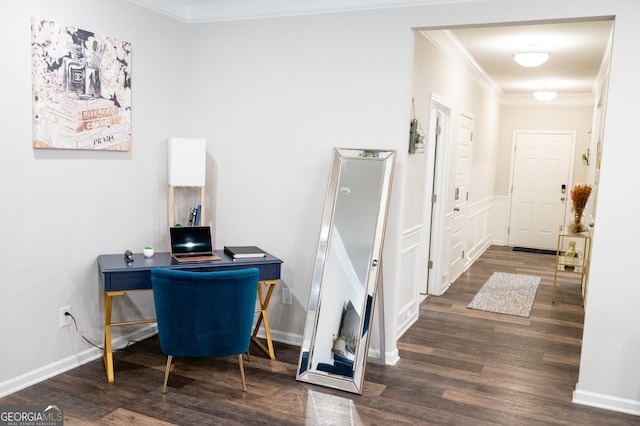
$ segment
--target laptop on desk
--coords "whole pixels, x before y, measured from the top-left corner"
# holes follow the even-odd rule
[[[184,227],[170,227],[171,252],[172,258],[179,262],[195,262],[220,260],[220,257],[213,253],[212,245],[211,230],[209,226],[188,226]]]

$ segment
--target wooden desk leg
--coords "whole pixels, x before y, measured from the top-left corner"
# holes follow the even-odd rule
[[[123,296],[127,291],[111,291],[104,293],[104,303],[105,325],[104,336],[103,355],[103,359],[108,380],[109,383],[114,382],[114,371],[112,341],[111,329],[115,326],[122,326],[147,323],[156,322],[156,319],[144,319],[112,323],[112,314],[113,298],[116,296]]]
[[[271,281],[263,281],[258,283],[258,296],[260,304],[259,315],[252,335],[252,339],[263,351],[269,355],[270,359],[275,360],[275,355],[270,330],[267,312],[267,308],[277,281],[273,280]],[[266,340],[268,348],[265,348],[263,344],[257,338],[257,334],[263,321],[265,330]],[[263,298],[263,292],[262,285],[264,284],[269,286],[266,295]]]
[[[113,297],[105,291],[104,296],[105,331],[104,334],[103,357],[108,380],[109,383],[114,382],[113,356],[112,351],[111,324],[111,317]]]

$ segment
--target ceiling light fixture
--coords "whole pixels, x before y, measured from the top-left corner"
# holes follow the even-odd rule
[[[539,52],[525,52],[521,53],[517,53],[513,55],[515,61],[522,66],[527,67],[536,67],[541,65],[546,62],[549,58],[549,53]]]
[[[549,101],[555,98],[558,92],[554,91],[548,91],[544,90],[546,91],[537,91],[533,92],[533,96],[538,100],[543,101]]]

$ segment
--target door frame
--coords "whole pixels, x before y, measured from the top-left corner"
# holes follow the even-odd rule
[[[509,246],[509,239],[510,237],[509,228],[511,220],[514,172],[515,166],[516,156],[514,155],[516,147],[516,143],[519,135],[533,133],[550,135],[548,134],[571,135],[571,143],[569,161],[569,170],[567,188],[565,208],[564,215],[564,223],[566,223],[570,209],[566,208],[570,203],[570,198],[571,188],[573,188],[575,160],[576,138],[577,138],[576,131],[572,130],[548,130],[526,129],[516,129],[513,133],[511,151],[509,182],[507,202],[507,220],[505,224],[504,230],[506,237],[507,246]]]
[[[427,168],[425,181],[424,214],[424,220],[430,222],[423,227],[421,264],[425,271],[419,287],[419,292],[422,297],[426,295],[442,295],[448,286],[442,284],[448,276],[447,267],[450,258],[446,253],[444,243],[445,243],[447,208],[447,193],[449,173],[451,167],[449,159],[451,150],[451,131],[453,108],[441,97],[431,92],[429,119],[429,136],[434,135],[435,119],[436,113],[441,113],[442,117],[440,138],[437,146],[428,140],[427,155]],[[436,195],[436,203],[432,202],[432,195]],[[430,261],[433,267],[427,266]]]

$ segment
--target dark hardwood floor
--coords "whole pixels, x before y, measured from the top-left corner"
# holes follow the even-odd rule
[[[157,339],[152,338],[115,353],[115,383],[107,383],[102,360],[97,360],[1,399],[0,404],[56,404],[63,407],[66,425],[79,424],[284,425],[505,425],[640,425],[639,417],[573,404],[571,399],[578,377],[583,317],[581,293],[576,277],[564,273],[558,288],[558,304],[552,305],[552,292],[554,257],[550,255],[515,252],[505,247],[492,247],[440,297],[430,297],[421,305],[420,320],[399,340],[400,360],[394,367],[368,363],[363,394],[357,395],[298,382],[294,379],[300,348],[276,343],[277,361],[271,361],[252,347],[251,362],[245,362],[248,392],[242,393],[236,357],[221,359],[176,359],[166,396],[161,393],[165,357],[160,351]],[[540,275],[542,279],[530,318],[524,318],[465,309],[466,305],[494,271]]]

